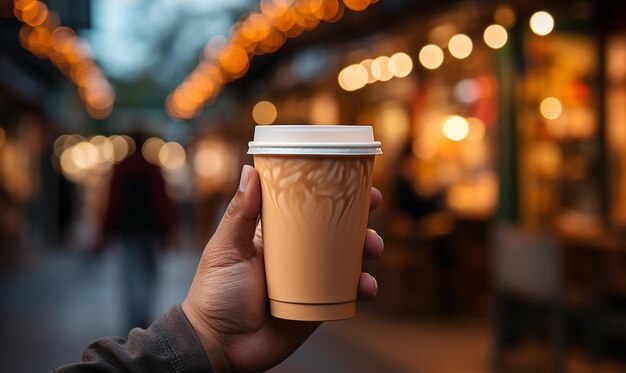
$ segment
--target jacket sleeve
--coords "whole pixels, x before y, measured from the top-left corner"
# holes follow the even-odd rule
[[[74,372],[119,372],[123,371],[138,372],[214,372],[212,367],[197,335],[180,307],[174,306],[146,329],[135,328],[131,330],[127,340],[114,337],[107,337],[90,344],[83,353],[81,362],[64,366],[52,371],[61,373]]]

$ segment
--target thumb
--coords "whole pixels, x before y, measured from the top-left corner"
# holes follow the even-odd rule
[[[223,249],[230,250],[234,248],[241,250],[252,248],[252,241],[254,237],[261,204],[260,185],[258,174],[254,168],[248,165],[244,165],[242,171],[239,186],[237,192],[229,204],[225,213],[211,241]]]

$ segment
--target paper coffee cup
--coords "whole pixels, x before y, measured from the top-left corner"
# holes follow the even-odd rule
[[[361,270],[363,245],[366,233],[374,157],[381,152],[381,142],[374,141],[372,126],[350,126],[277,125],[256,127],[254,141],[249,143],[249,154],[253,154],[255,166],[260,176],[262,195],[262,222],[266,281],[272,316],[295,320],[333,320],[349,318],[355,315],[358,283]]]

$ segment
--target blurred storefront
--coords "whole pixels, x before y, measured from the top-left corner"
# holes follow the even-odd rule
[[[74,203],[67,199],[67,190],[73,188],[52,169],[50,148],[57,130],[61,111],[73,108],[63,98],[68,86],[61,72],[41,56],[36,57],[24,47],[29,43],[24,37],[26,28],[30,26],[16,17],[12,1],[0,1],[0,257],[4,258],[18,255],[25,244],[34,244],[43,240],[54,240],[58,235],[58,227],[64,223],[66,207]],[[49,22],[58,22],[59,15],[63,17],[66,26],[77,28],[88,28],[90,24],[90,2],[58,1],[47,1],[48,6],[43,5],[26,15],[28,22],[45,27],[42,17],[50,15]]]

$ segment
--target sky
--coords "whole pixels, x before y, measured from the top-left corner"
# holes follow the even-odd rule
[[[251,0],[92,0],[92,27],[84,35],[91,44],[95,57],[109,76],[119,79],[132,79],[146,71],[165,82],[184,76],[197,60],[199,51],[212,36],[227,34],[234,21],[233,16],[259,4]],[[164,53],[163,44],[169,46]]]

